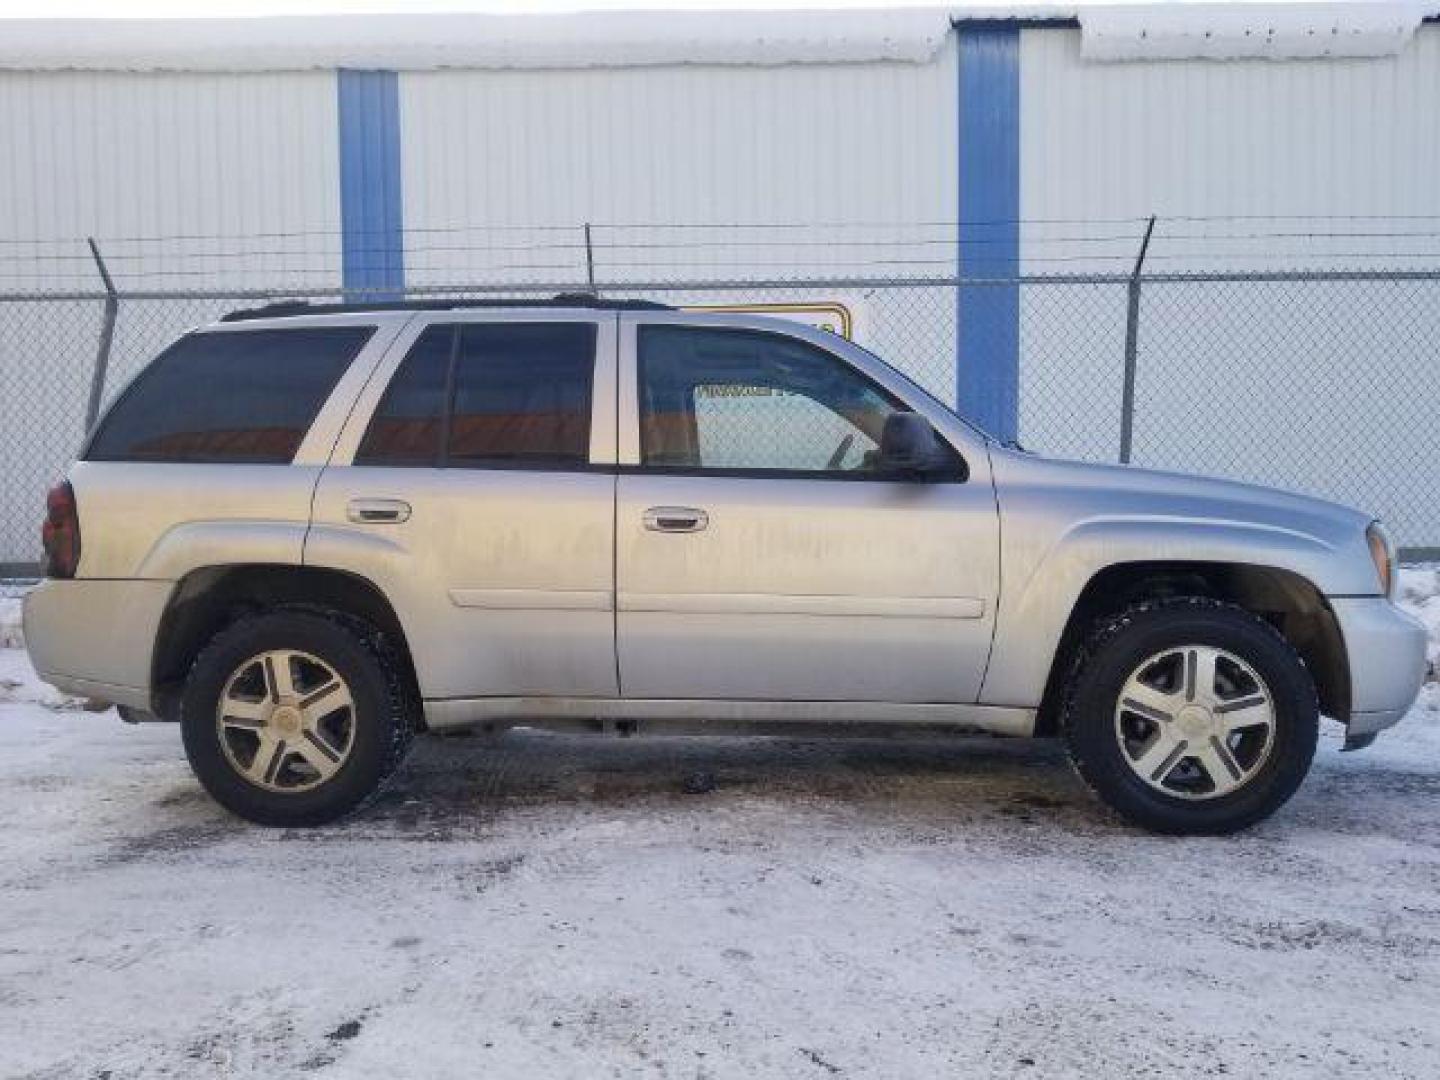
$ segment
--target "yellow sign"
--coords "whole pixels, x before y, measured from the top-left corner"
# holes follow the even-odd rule
[[[687,305],[684,310],[699,311],[732,312],[771,315],[792,319],[813,327],[853,340],[854,332],[854,318],[848,305],[835,301],[807,301],[788,303],[756,303],[697,305]]]

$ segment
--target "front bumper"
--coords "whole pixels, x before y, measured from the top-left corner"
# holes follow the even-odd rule
[[[44,581],[26,593],[23,610],[24,638],[32,663],[42,679],[67,693],[142,709],[150,709],[151,661],[159,624],[175,583],[167,581],[78,579]]]
[[[1329,600],[1340,627],[1348,658],[1351,692],[1351,714],[1348,721],[1348,735],[1353,739],[1367,738],[1399,721],[1414,703],[1425,677],[1427,636],[1424,625],[1383,597],[1348,597]]]

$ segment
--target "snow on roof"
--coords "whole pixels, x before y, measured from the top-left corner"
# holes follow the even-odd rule
[[[1083,55],[1092,60],[1264,57],[1387,56],[1403,49],[1423,16],[1440,13],[1440,0],[1369,0],[1365,2],[1234,4],[1160,3],[1100,5],[1023,1],[1007,4],[976,3],[948,8],[865,10],[583,12],[557,15],[393,14],[177,19],[17,19],[0,22],[0,70],[134,70],[244,71],[352,68],[418,70],[445,68],[574,68],[685,64],[751,64],[889,62],[923,63],[935,58],[953,20],[1079,20]]]
[[[1091,60],[1122,60],[1369,57],[1393,55],[1403,49],[1428,11],[1426,6],[1412,2],[1382,2],[1367,0],[1363,2],[1234,4],[1104,5],[1082,11],[1082,57]]]
[[[778,64],[796,62],[928,61],[936,54],[950,28],[946,11],[765,12],[592,12],[555,15],[450,14],[276,17],[240,19],[26,20],[4,24],[0,38],[0,68],[246,71],[344,67],[400,69],[471,68],[565,68],[678,64]]]

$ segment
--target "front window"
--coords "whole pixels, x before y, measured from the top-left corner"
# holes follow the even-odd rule
[[[880,470],[880,444],[887,417],[906,410],[900,401],[834,355],[799,340],[764,331],[657,325],[640,328],[638,349],[642,462],[645,466],[724,471],[767,471],[841,477],[873,474]]]

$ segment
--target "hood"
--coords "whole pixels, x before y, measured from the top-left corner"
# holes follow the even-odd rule
[[[1057,502],[1068,504],[1076,518],[1117,516],[1256,525],[1310,537],[1332,548],[1349,547],[1363,533],[1375,515],[1324,499],[1237,481],[1128,466],[1050,459],[995,446],[991,454],[1002,506],[1007,483],[1034,489],[1048,489]]]

